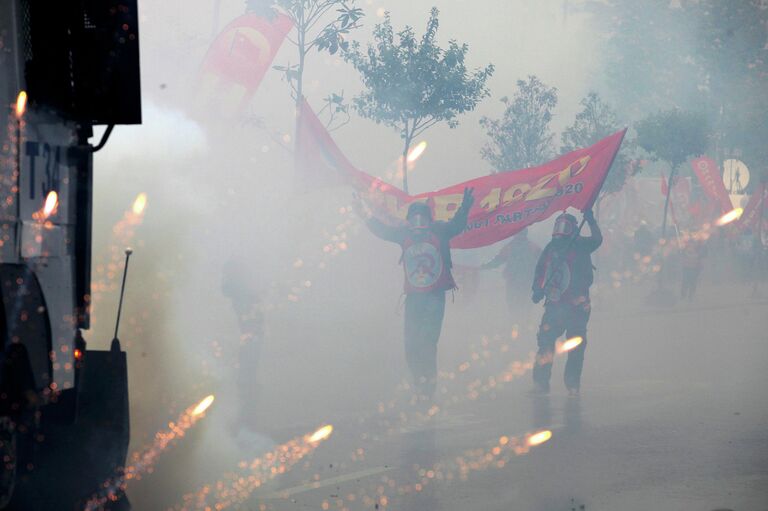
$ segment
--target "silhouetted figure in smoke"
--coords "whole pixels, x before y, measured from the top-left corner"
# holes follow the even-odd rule
[[[699,278],[703,264],[703,259],[706,254],[706,246],[700,236],[695,233],[689,234],[685,232],[685,238],[681,247],[681,256],[680,260],[682,277],[681,282],[681,298],[692,302],[698,283]]]
[[[527,318],[527,313],[530,309],[526,290],[530,275],[541,253],[541,249],[527,238],[528,229],[525,228],[512,238],[499,252],[495,257],[481,266],[482,269],[492,269],[504,264],[503,275],[506,286],[506,301],[511,312],[522,314]]]
[[[222,292],[230,300],[237,317],[240,335],[237,346],[236,375],[236,383],[238,391],[239,416],[240,426],[245,426],[252,431],[256,430],[258,384],[257,379],[259,361],[263,339],[263,315],[259,296],[253,283],[249,281],[247,268],[235,261],[231,260],[224,265],[222,279]]]
[[[471,189],[465,189],[461,205],[450,222],[433,221],[430,206],[421,202],[413,202],[408,210],[405,224],[395,226],[386,224],[370,215],[365,222],[373,234],[382,239],[400,244],[403,250],[401,260],[405,275],[405,321],[404,334],[406,359],[417,390],[422,398],[430,399],[435,391],[437,368],[437,343],[440,336],[445,310],[445,291],[457,288],[451,272],[452,267],[449,240],[463,231],[466,226],[469,211],[474,201]]]
[[[533,285],[533,300],[536,304],[546,297],[544,314],[538,332],[538,351],[533,371],[533,378],[536,391],[544,393],[548,392],[556,340],[564,333],[568,339],[578,336],[582,338],[581,344],[569,351],[564,376],[565,384],[571,394],[578,394],[585,350],[587,343],[586,331],[591,309],[589,289],[594,280],[591,254],[602,244],[602,234],[590,209],[583,213],[591,232],[589,237],[579,236],[576,218],[572,215],[563,213],[555,221],[552,239],[544,249],[537,264]]]

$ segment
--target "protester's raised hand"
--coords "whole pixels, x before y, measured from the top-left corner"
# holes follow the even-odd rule
[[[466,187],[463,192],[462,206],[469,208],[474,204],[474,198],[473,194],[474,188]]]

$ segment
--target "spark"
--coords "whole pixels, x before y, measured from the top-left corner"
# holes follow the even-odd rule
[[[550,440],[552,436],[552,432],[549,430],[544,430],[528,436],[526,442],[528,446],[537,446],[542,444]]]
[[[583,340],[581,336],[576,336],[565,341],[557,347],[557,353],[562,354],[572,350],[582,344]]]
[[[17,97],[15,109],[16,116],[19,120],[23,116],[26,110],[27,101],[28,97],[26,92],[22,90],[19,93]]]
[[[329,437],[333,430],[333,425],[325,425],[312,434],[309,438],[309,442],[316,443]]]
[[[194,492],[183,496],[183,504],[175,506],[175,510],[220,510],[243,503],[248,499],[251,493],[262,486],[265,482],[285,473],[293,466],[306,456],[316,449],[320,442],[328,438],[333,430],[332,425],[327,425],[320,428],[312,434],[296,438],[276,447],[271,451],[250,461],[242,461],[238,466],[240,470],[236,473],[229,473],[222,479],[212,484],[206,484]]]
[[[47,218],[54,212],[57,207],[58,203],[58,195],[56,191],[50,191],[46,197],[44,204],[43,211],[43,217]]]
[[[407,158],[408,163],[412,163],[419,159],[423,154],[426,149],[427,145],[427,141],[422,141],[419,143],[409,151]]]
[[[718,226],[723,226],[728,224],[734,221],[739,219],[743,213],[743,208],[738,207],[723,215],[714,223]]]
[[[197,416],[203,414],[210,406],[213,402],[215,398],[213,394],[206,397],[202,400],[200,402],[194,409],[191,413],[192,416]]]
[[[141,215],[145,209],[147,201],[147,197],[146,193],[142,192],[136,197],[132,207],[132,210],[135,215]]]
[[[203,412],[208,408],[213,401],[213,395],[209,395],[197,404],[186,409],[175,422],[169,422],[168,429],[157,432],[153,443],[142,451],[133,453],[130,458],[132,463],[121,470],[119,474],[103,483],[99,492],[91,497],[85,507],[85,511],[95,511],[103,508],[106,502],[118,500],[127,487],[128,481],[141,479],[142,474],[152,471],[160,456],[172,445],[185,436],[186,431],[196,424],[204,416]]]

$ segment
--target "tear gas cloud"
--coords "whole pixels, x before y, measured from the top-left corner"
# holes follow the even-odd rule
[[[336,417],[357,417],[387,409],[394,392],[403,392],[407,372],[402,343],[402,273],[399,246],[374,238],[352,211],[351,189],[340,186],[300,192],[293,169],[294,107],[287,84],[276,70],[268,72],[253,98],[238,116],[226,116],[214,106],[200,109],[199,68],[214,34],[245,10],[242,0],[140,1],[144,124],[118,127],[94,161],[94,279],[102,284],[94,294],[93,327],[88,334],[89,347],[106,348],[112,335],[124,246],[133,246],[120,337],[128,354],[132,421],[131,452],[152,444],[153,435],[201,396],[215,394],[216,401],[185,438],[188,448],[168,451],[154,473],[127,490],[138,509],[170,508],[245,460],[253,460],[322,424],[335,424],[329,445],[345,434]],[[605,71],[608,54],[594,14],[601,2],[557,0],[508,2],[358,0],[365,13],[364,26],[348,36],[365,44],[387,9],[396,28],[409,24],[421,35],[432,4],[441,9],[439,41],[469,42],[468,68],[495,64],[496,71],[488,84],[491,94],[453,130],[441,124],[426,132],[409,176],[412,193],[426,192],[489,173],[492,167],[478,154],[487,137],[477,122],[483,116],[500,117],[500,97],[514,94],[515,82],[535,74],[560,93],[551,128],[558,136],[581,108],[579,102],[591,90],[599,91],[621,112],[632,112],[633,97],[612,87]],[[653,317],[635,331],[621,330],[626,318],[648,313],[643,300],[655,287],[658,246],[639,254],[631,230],[604,224],[605,244],[593,258],[597,269],[587,369],[590,385],[621,381],[624,361],[634,359],[633,380],[621,389],[630,395],[673,376],[696,379],[696,362],[707,371],[735,369],[730,349],[714,339],[733,332],[711,318],[700,322],[692,312]],[[540,306],[521,306],[514,321],[509,316],[501,273],[471,271],[494,256],[502,245],[453,253],[461,288],[448,305],[439,348],[440,399],[461,396],[454,404],[487,399],[499,409],[507,408],[497,384],[525,386],[533,363]],[[332,135],[354,165],[376,176],[395,175],[402,148],[397,132],[352,113],[350,122]],[[316,112],[327,94],[343,90],[347,100],[363,89],[357,72],[339,57],[313,51],[307,58],[304,93]],[[710,258],[712,272],[698,292],[705,306],[716,308],[749,294],[731,282],[731,259]],[[765,352],[751,359],[717,392],[753,403],[754,394],[741,394],[767,366]],[[534,421],[508,433],[544,450],[557,443],[559,429]],[[243,372],[241,354],[252,333],[258,338],[258,366]],[[691,354],[674,339],[690,332],[700,334],[699,349],[709,355]],[[661,218],[657,175],[654,184],[634,184],[639,189],[654,186],[653,205],[641,204],[636,209],[656,212],[654,229]],[[530,227],[530,238],[541,247],[550,239],[551,220]],[[651,335],[672,345],[663,363],[653,365],[659,352],[642,340]],[[286,40],[272,64],[295,64],[296,50]],[[619,218],[630,206],[605,200],[606,215]],[[555,369],[558,378],[567,354],[557,351]],[[525,269],[523,294],[529,295],[532,268]],[[140,193],[146,202],[138,217],[132,206]],[[744,320],[752,332],[760,321],[753,315]],[[245,434],[239,426],[250,419],[257,426]],[[763,404],[753,412],[765,421],[768,411]],[[279,484],[271,476],[263,479],[271,492]],[[690,365],[672,364],[670,357],[688,360]],[[680,27],[684,42],[691,27]],[[522,405],[513,412],[531,415]]]

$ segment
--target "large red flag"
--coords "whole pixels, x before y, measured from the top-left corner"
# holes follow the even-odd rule
[[[729,211],[733,208],[727,191],[721,178],[718,166],[715,161],[707,157],[701,157],[694,159],[691,163],[694,171],[697,176],[706,195],[719,203],[721,215]]]
[[[206,105],[215,102],[218,108],[230,114],[243,107],[254,94],[271,64],[280,46],[293,25],[290,19],[282,14],[276,14],[275,18],[270,20],[252,13],[247,13],[230,22],[215,39],[208,50],[201,67],[201,82],[203,101]]]
[[[543,165],[526,169],[483,176],[436,191],[411,196],[399,189],[355,168],[343,155],[319,120],[305,102],[302,109],[297,134],[297,162],[302,176],[316,185],[346,182],[355,188],[376,215],[386,221],[395,222],[404,220],[409,204],[415,201],[427,203],[431,207],[435,220],[448,220],[454,215],[460,204],[464,187],[474,188],[475,203],[469,214],[469,220],[464,232],[451,241],[452,248],[474,248],[492,244],[511,236],[528,226],[570,207],[582,210],[591,208],[623,139],[626,130],[621,130],[589,147],[571,152]]]

